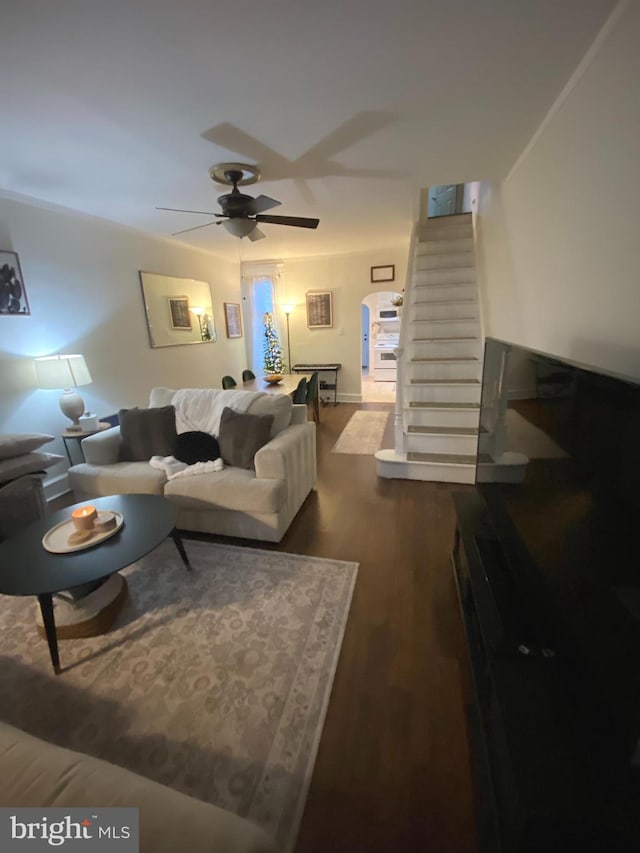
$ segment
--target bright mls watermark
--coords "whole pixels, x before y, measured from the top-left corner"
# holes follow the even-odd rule
[[[90,853],[94,850],[104,853],[139,853],[138,808],[0,808],[0,853],[37,853],[54,849]]]

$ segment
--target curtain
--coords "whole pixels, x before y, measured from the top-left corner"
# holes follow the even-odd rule
[[[273,314],[274,326],[277,332],[281,347],[284,347],[280,329],[278,306],[279,302],[278,296],[280,273],[275,267],[273,270],[262,273],[256,273],[245,276],[245,284],[247,288],[247,299],[249,310],[248,325],[251,335],[251,368],[256,375],[261,375],[264,371],[264,313],[269,312]]]

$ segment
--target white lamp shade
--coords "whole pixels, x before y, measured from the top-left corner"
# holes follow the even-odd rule
[[[238,217],[223,220],[223,225],[229,233],[230,233],[234,236],[242,238],[249,235],[256,227],[256,222],[252,220]]]
[[[282,311],[287,315],[291,314],[293,310],[293,305],[289,304],[284,304],[280,306]]]
[[[71,354],[67,355],[60,355],[38,358],[34,359],[38,387],[42,389],[64,389],[82,386],[91,383],[92,379],[83,355],[79,354]]]

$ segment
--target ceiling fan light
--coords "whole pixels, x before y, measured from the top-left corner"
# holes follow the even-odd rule
[[[222,224],[231,235],[241,238],[248,236],[256,227],[256,222],[250,219],[235,217],[224,220]]]

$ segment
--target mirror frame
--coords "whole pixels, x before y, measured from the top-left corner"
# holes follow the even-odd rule
[[[139,271],[140,281],[150,343],[151,348],[159,348],[192,344],[215,343],[217,339],[215,324],[211,286],[209,282],[143,271]]]

